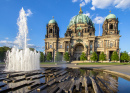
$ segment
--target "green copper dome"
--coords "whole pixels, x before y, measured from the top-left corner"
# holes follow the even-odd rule
[[[49,25],[51,23],[55,24],[53,23],[58,23],[53,19],[49,21]]]
[[[113,14],[109,14],[105,19],[108,19],[115,18],[117,17]]]
[[[84,14],[80,13],[79,14],[73,17],[70,22],[68,27],[69,27],[75,24],[83,24],[81,23],[86,24],[86,23],[92,26],[94,26],[94,24],[90,18]]]

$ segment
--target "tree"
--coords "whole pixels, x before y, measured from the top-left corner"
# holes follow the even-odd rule
[[[121,61],[125,61],[123,62],[128,61],[129,61],[129,56],[127,52],[125,50],[122,54],[121,52]]]
[[[97,61],[98,57],[96,53],[97,52],[93,52],[90,58],[92,61]]]
[[[87,60],[86,54],[83,52],[80,57],[80,60],[85,61],[83,60]]]
[[[65,61],[69,61],[70,59],[69,54],[70,53],[66,52],[65,51],[64,58]]]
[[[44,52],[40,52],[40,62],[45,62],[45,57],[43,53]]]
[[[11,48],[4,46],[2,47],[0,47],[0,61],[3,62],[6,58],[6,52],[9,50],[11,50]]]
[[[106,54],[105,56],[104,52],[100,52],[102,53],[99,55],[99,60],[103,62],[104,61],[106,60]]]
[[[130,55],[129,57],[129,63],[130,61]]]
[[[52,56],[50,52],[49,52],[46,57],[47,61],[51,61],[52,60]]]
[[[119,57],[116,51],[115,50],[112,54],[111,59],[113,61],[119,61]]]
[[[28,48],[32,51],[34,51],[34,48]]]
[[[55,57],[55,61],[62,61],[62,57],[60,52],[57,52]]]

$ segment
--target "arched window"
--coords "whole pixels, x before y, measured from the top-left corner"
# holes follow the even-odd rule
[[[105,24],[105,30],[109,29],[107,28],[107,24]]]
[[[62,45],[60,45],[60,48],[62,48]]]
[[[113,43],[110,43],[110,47],[113,47]]]
[[[98,47],[99,49],[100,45],[98,42]]]
[[[50,48],[52,48],[52,45],[50,45]]]
[[[81,36],[81,32],[78,32],[78,36]]]
[[[51,30],[50,28],[49,33],[52,33],[52,29]]]
[[[110,29],[113,29],[113,24],[110,24]]]
[[[69,46],[67,46],[67,49],[69,49]]]

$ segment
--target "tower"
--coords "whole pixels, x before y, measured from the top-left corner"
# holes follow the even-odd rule
[[[103,31],[102,35],[104,36],[105,35],[118,35],[119,34],[118,27],[118,18],[116,18],[116,17],[113,13],[112,15],[110,10],[110,14],[106,17],[104,22],[103,25]]]
[[[47,38],[59,38],[59,28],[57,23],[54,19],[54,16],[53,19],[49,21],[49,22],[46,27],[46,31],[48,31],[45,33],[48,33],[44,36]]]

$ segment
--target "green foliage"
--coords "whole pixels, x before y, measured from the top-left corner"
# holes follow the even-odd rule
[[[32,51],[34,51],[34,48],[28,48]]]
[[[5,47],[0,47],[0,61],[3,62],[4,62],[4,60],[6,57],[6,52],[9,50],[11,50],[11,48],[4,46]]]
[[[113,61],[119,61],[119,57],[116,51],[115,50],[112,54],[111,59]]]
[[[51,61],[52,59],[52,54],[49,52],[46,57],[47,61]]]
[[[104,52],[100,52],[102,53],[99,55],[99,60],[101,61],[105,61],[106,59],[106,54],[105,56]]]
[[[97,52],[93,52],[90,58],[92,61],[97,61],[98,57],[96,53]]]
[[[123,62],[128,61],[129,61],[129,56],[127,52],[125,50],[122,54],[121,52],[121,61],[125,61]]]
[[[70,53],[66,52],[65,51],[64,58],[65,61],[69,61],[70,59],[69,54]]]
[[[43,53],[44,52],[40,52],[40,62],[45,62],[45,57]]]
[[[62,57],[60,52],[57,52],[55,57],[55,61],[62,61]]]
[[[87,60],[86,54],[83,52],[80,57],[80,60],[85,61],[83,60]]]

